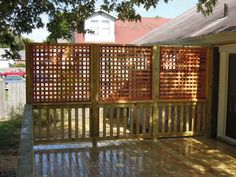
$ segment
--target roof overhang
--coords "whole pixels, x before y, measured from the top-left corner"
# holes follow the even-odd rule
[[[100,9],[96,9],[94,13],[94,14],[98,13],[102,13],[106,14],[111,17],[115,19],[116,21],[118,18],[118,17],[112,13],[108,13],[107,11]],[[91,16],[92,16],[92,15],[91,14]]]
[[[212,46],[219,45],[236,43],[236,32],[224,32],[226,33],[222,33],[207,35],[194,37],[190,37],[178,39],[171,40],[165,41],[159,41],[152,43],[146,43],[142,45],[183,45],[202,46]]]

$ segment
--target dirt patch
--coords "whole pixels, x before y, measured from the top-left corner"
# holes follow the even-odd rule
[[[0,151],[0,177],[14,177],[16,176],[17,160],[17,150],[13,149],[11,149],[4,151]]]

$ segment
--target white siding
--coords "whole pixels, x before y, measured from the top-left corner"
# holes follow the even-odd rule
[[[98,12],[93,15],[86,20],[85,21],[85,25],[84,23],[85,30],[90,30],[94,32],[92,33],[86,33],[85,36],[85,42],[115,42],[115,18],[112,17],[102,12]]]
[[[0,69],[7,68],[9,68],[10,64],[9,61],[5,60],[0,60]]]
[[[236,145],[236,140],[226,136],[226,122],[227,114],[228,94],[228,79],[229,55],[231,54],[235,54],[236,52],[236,44],[229,44],[227,45],[223,45],[219,46],[220,56],[220,64],[219,83],[219,92],[218,111],[218,119],[217,136],[225,141]]]

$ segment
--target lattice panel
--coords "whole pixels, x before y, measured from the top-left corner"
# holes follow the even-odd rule
[[[162,47],[160,57],[160,98],[163,99],[201,99],[205,98],[205,94],[206,66],[206,50],[201,48],[184,48],[172,47],[174,48],[166,47]]]
[[[33,88],[32,99],[33,103],[63,102],[77,102],[90,101],[90,45],[59,45],[33,44],[32,47],[32,65],[33,69],[32,84]]]
[[[151,100],[151,71],[152,47],[146,47],[124,46],[115,46],[102,45],[100,48],[100,100],[103,101],[126,100]]]

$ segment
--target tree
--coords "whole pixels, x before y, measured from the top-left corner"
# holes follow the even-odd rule
[[[40,0],[42,1],[34,0],[2,0],[0,3],[0,42],[5,45],[9,45],[12,52],[7,54],[9,57],[16,58],[17,51],[22,49],[23,47],[20,41],[16,41],[15,38],[20,36],[24,33],[31,33],[33,29],[43,27],[44,25],[40,16],[41,15],[46,13],[49,17],[49,23],[46,25],[50,33],[49,41],[54,41],[58,38],[70,38],[70,30],[76,30],[79,32],[83,32],[83,23],[85,19],[93,13],[94,13],[96,0]],[[141,16],[135,10],[135,6],[143,6],[147,10],[151,8],[151,7],[155,8],[160,0],[132,0],[128,1],[124,0],[103,0],[103,4],[101,5],[101,9],[110,12],[116,12],[119,19],[124,20],[140,20]],[[197,6],[199,11],[206,15],[210,14],[213,8],[216,4],[218,0],[199,0]],[[167,4],[169,0],[164,0]]]

